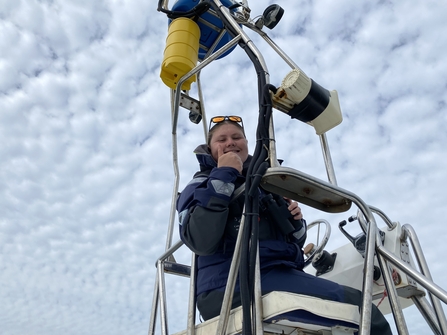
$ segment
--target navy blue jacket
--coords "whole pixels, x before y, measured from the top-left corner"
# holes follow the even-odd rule
[[[196,148],[195,153],[200,165],[200,170],[188,184],[179,196],[177,203],[180,225],[180,236],[183,242],[194,252],[198,255],[197,295],[212,290],[223,290],[226,284],[243,209],[244,203],[244,194],[232,200],[233,191],[244,183],[246,171],[251,160],[251,155],[244,163],[242,175],[235,169],[231,167],[218,167],[216,162],[212,157],[206,144]],[[284,235],[275,223],[270,222],[267,214],[262,212],[259,216],[259,249],[261,270],[266,270],[278,265],[294,268],[302,270],[304,263],[302,249],[303,240],[299,245],[292,237]],[[261,198],[266,193],[261,190],[260,191]],[[264,292],[270,289],[266,287],[262,287]]]

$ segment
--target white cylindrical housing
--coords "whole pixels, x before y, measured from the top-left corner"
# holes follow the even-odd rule
[[[303,101],[305,97],[309,94],[311,87],[312,82],[310,78],[303,72],[299,69],[293,69],[283,80],[281,86],[285,93],[288,99],[293,101],[296,105]]]

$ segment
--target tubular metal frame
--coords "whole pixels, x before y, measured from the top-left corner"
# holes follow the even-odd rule
[[[365,274],[363,280],[363,298],[360,317],[359,335],[369,335],[371,322],[372,289],[374,265],[374,253],[376,253],[383,275],[395,322],[400,334],[409,334],[387,263],[391,263],[411,277],[428,291],[432,306],[425,298],[419,297],[412,298],[434,333],[447,335],[447,322],[441,306],[440,300],[447,304],[447,292],[433,282],[416,234],[411,226],[404,225],[401,240],[410,240],[421,271],[420,273],[388,251],[382,245],[373,213],[378,214],[391,230],[397,226],[380,210],[363,202],[357,195],[338,187],[326,136],[324,133],[320,139],[328,179],[330,184],[296,170],[293,177],[312,185],[317,185],[330,193],[346,197],[358,206],[360,224],[367,234],[365,260]],[[258,57],[264,70],[266,82],[270,82],[266,64],[261,54],[247,34],[239,27],[239,23],[219,0],[212,0],[231,25],[238,35],[216,52],[212,53],[217,43],[216,41],[203,61],[179,80],[176,90],[171,90],[172,148],[173,165],[175,177],[172,196],[172,201],[165,252],[156,262],[157,270],[148,335],[153,335],[155,331],[157,313],[160,312],[162,335],[169,335],[168,326],[166,292],[164,277],[165,263],[184,244],[180,241],[172,245],[173,228],[176,215],[175,202],[178,192],[180,176],[178,164],[177,127],[182,83],[192,76],[196,74],[199,99],[201,107],[205,140],[207,136],[206,116],[202,93],[200,75],[202,69],[241,41]],[[237,273],[242,236],[238,236],[221,312],[217,335],[225,335]],[[195,257],[193,253],[191,262],[190,273],[191,278],[188,313],[187,335],[195,335]],[[255,279],[256,294],[253,313],[255,334],[263,333],[262,320],[262,310],[259,269],[259,254],[256,265],[257,275]],[[260,35],[280,56],[291,68],[300,68],[271,40],[268,35],[250,22],[241,22],[246,26]],[[271,166],[278,166],[276,154],[273,120],[271,120],[269,127],[270,138],[269,155]],[[163,8],[168,9],[168,0],[163,0]],[[244,218],[242,218],[240,232],[244,224]],[[223,30],[219,37],[223,36]]]

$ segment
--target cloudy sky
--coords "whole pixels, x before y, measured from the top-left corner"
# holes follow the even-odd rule
[[[167,18],[156,10],[156,0],[0,0],[0,196],[0,333],[9,335],[42,334],[147,334],[155,275],[154,261],[164,252],[174,178],[171,150],[170,90],[158,79],[167,30]],[[338,89],[344,122],[327,134],[339,185],[359,195],[368,203],[383,210],[392,220],[411,224],[418,234],[435,281],[446,289],[445,255],[447,251],[445,215],[447,167],[447,35],[445,2],[431,0],[393,1],[313,1],[277,0],[285,10],[283,19],[270,35],[309,76],[327,89]],[[244,53],[239,49],[202,71],[202,81],[208,115],[240,114],[244,119],[250,144],[253,149],[257,111],[256,74]],[[312,128],[275,111],[278,156],[291,166],[322,179],[326,178],[319,141]],[[180,188],[186,184],[197,167],[192,151],[203,140],[202,127],[189,123],[187,111],[182,110],[179,119],[179,138]],[[168,277],[169,330],[175,332],[186,327],[187,279]],[[356,213],[355,209],[336,217],[303,206],[307,219],[327,218],[333,226],[329,249],[348,243],[337,229],[338,221]],[[268,64],[272,84],[277,86],[290,69],[257,38],[253,36]],[[416,309],[410,306],[406,313],[411,334],[421,334],[429,331]],[[272,2],[265,0],[251,0],[252,19]],[[176,256],[179,261],[188,262],[191,254],[183,247]]]

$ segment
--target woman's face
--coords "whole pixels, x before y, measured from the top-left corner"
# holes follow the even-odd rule
[[[248,156],[248,142],[246,139],[242,129],[230,123],[225,123],[217,128],[212,135],[210,143],[210,148],[212,156],[218,163],[218,152],[219,146],[222,150],[222,153],[233,152],[237,154],[241,159],[244,163]]]

